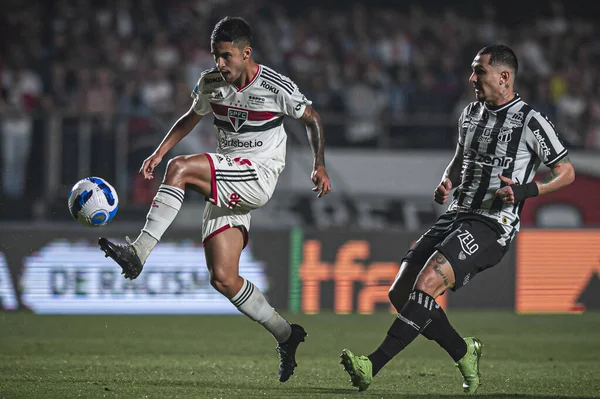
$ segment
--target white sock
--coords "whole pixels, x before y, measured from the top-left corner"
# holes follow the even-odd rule
[[[184,198],[184,190],[169,185],[161,184],[153,201],[151,207],[147,216],[146,223],[140,234],[132,245],[143,264],[154,247],[175,218],[182,205]]]
[[[244,279],[243,285],[239,292],[230,301],[244,314],[253,320],[258,322],[270,332],[279,343],[284,342],[288,340],[291,334],[291,325],[275,311],[270,305],[260,290],[248,280]]]

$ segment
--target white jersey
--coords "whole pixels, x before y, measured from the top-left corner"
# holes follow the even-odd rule
[[[210,112],[214,113],[214,122],[217,138],[217,153],[231,157],[244,157],[265,163],[279,176],[285,165],[286,145],[287,136],[283,126],[284,115],[288,115],[297,119],[302,116],[307,105],[311,103],[299,90],[293,81],[269,68],[259,64],[257,73],[248,84],[240,88],[226,82],[216,68],[204,71],[192,93],[194,111],[201,116]]]

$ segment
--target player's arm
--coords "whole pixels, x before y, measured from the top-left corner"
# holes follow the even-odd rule
[[[566,156],[552,167],[549,175],[535,182],[538,189],[538,195],[544,195],[558,190],[572,183],[575,178],[575,170],[568,156]]]
[[[523,185],[515,184],[512,180],[500,175],[501,180],[508,185],[497,191],[497,196],[503,198],[505,203],[517,203],[527,198],[551,193],[569,185],[575,180],[575,173],[574,168],[568,156],[565,157],[552,166],[549,174],[545,177],[539,180],[528,183]]]
[[[549,175],[537,181],[533,181],[525,184],[516,184],[510,179],[499,175],[501,179],[506,185],[497,191],[496,195],[501,198],[507,203],[518,203],[528,198],[546,194],[556,191],[572,183],[575,177],[575,173],[574,168],[569,159],[567,152],[554,129],[553,125],[548,118],[539,113],[535,113],[528,121],[526,133],[526,140],[528,147],[532,153],[544,162],[550,169]]]
[[[165,154],[186,136],[187,136],[202,118],[194,109],[194,105],[192,105],[189,110],[176,121],[154,152],[144,161],[139,173],[146,179],[153,180],[153,171],[157,165],[161,162]]]
[[[326,171],[324,149],[324,129],[320,117],[311,105],[307,104],[304,111],[303,115],[299,118],[306,126],[309,143],[312,150],[314,159],[313,166],[313,171],[311,175],[311,178],[315,186],[312,191],[319,192],[318,196],[319,198],[327,194],[331,189],[331,183]]]
[[[442,182],[447,179],[451,182],[453,188],[460,184],[464,152],[464,147],[461,143],[457,143],[454,156],[450,162],[445,170],[441,180]]]
[[[464,146],[459,142],[456,147],[455,154],[443,173],[440,183],[436,188],[434,192],[434,201],[439,204],[444,204],[448,199],[452,188],[460,184]]]
[[[188,111],[177,120],[163,139],[155,151],[158,154],[162,157],[173,147],[186,136],[187,136],[198,123],[202,119],[202,115],[197,114],[192,106]]]

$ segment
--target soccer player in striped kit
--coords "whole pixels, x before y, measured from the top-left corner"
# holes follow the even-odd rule
[[[191,94],[193,101],[191,107],[173,126],[153,154],[145,160],[139,173],[147,179],[153,179],[153,171],[170,149],[192,130],[204,115],[213,113],[218,147],[216,152],[175,157],[168,162],[166,173],[148,214],[145,226],[135,241],[127,244],[116,244],[100,237],[99,244],[103,251],[120,265],[126,278],[134,279],[139,275],[148,256],[176,216],[183,202],[186,187],[199,191],[207,198],[202,224],[203,243],[212,286],[231,301],[240,311],[266,328],[278,342],[277,349],[280,359],[278,377],[281,382],[287,381],[294,372],[296,350],[307,334],[301,326],[289,323],[277,313],[257,287],[239,275],[239,258],[248,241],[251,211],[264,205],[272,195],[279,176],[285,166],[286,134],[283,124],[284,115],[291,116],[305,123],[314,158],[311,177],[318,199],[331,191],[331,183],[325,168],[323,127],[319,115],[290,79],[253,60],[252,37],[250,26],[241,18],[227,16],[216,24],[211,36],[211,49],[217,67],[203,72]]]
[[[436,298],[448,289],[455,291],[471,281],[477,273],[494,266],[502,259],[519,228],[519,216],[526,198],[550,193],[568,185],[574,180],[575,173],[567,152],[549,120],[522,100],[514,90],[515,79],[518,69],[517,57],[511,49],[503,45],[493,45],[481,49],[472,62],[472,73],[469,79],[475,89],[476,101],[468,105],[460,116],[458,126],[458,142],[454,157],[444,172],[440,183],[434,192],[434,200],[440,204],[446,203],[452,189],[456,187],[450,207],[438,220],[409,250],[403,259],[399,272],[389,291],[390,300],[399,313],[379,348],[367,356],[358,356],[345,348],[341,354],[342,362],[354,385],[361,390],[367,389],[375,375],[396,355],[414,340],[419,334],[438,343],[453,359],[462,375],[464,393],[475,393],[480,384],[479,362],[483,345],[479,339],[472,337],[462,338],[451,325],[443,310],[436,302]],[[551,171],[548,176],[537,181],[532,181],[542,161]]]

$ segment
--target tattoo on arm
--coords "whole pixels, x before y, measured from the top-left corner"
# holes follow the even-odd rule
[[[300,120],[306,125],[308,138],[314,157],[314,166],[325,166],[324,147],[324,140],[323,127],[319,114],[309,105],[307,105],[304,113]]]
[[[441,268],[441,265],[446,264],[447,260],[443,255],[439,254],[435,256],[435,260],[436,264],[433,267],[437,274],[439,274],[442,278],[445,286],[447,287],[449,284],[448,278],[446,277]]]
[[[540,185],[547,185],[551,183],[555,180],[560,176],[559,169],[562,164],[569,164],[571,163],[568,156],[561,160],[556,164],[554,168],[552,168],[549,175],[539,180]]]

